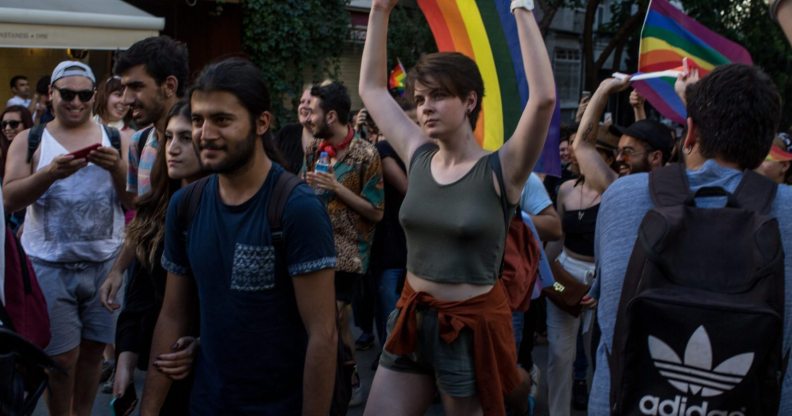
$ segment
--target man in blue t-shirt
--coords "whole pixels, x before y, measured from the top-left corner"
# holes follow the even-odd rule
[[[696,84],[681,90],[687,101],[687,134],[684,140],[684,149],[687,179],[692,191],[704,187],[720,187],[732,193],[743,178],[742,170],[756,168],[768,153],[780,119],[780,97],[770,78],[760,70],[751,66],[733,64],[719,67]],[[614,331],[624,278],[641,222],[646,214],[654,205],[650,194],[647,173],[625,176],[612,184],[603,195],[598,218],[595,240],[595,251],[598,264],[599,288],[593,289],[593,296],[599,299],[597,315],[602,334],[596,353],[596,366],[589,403],[588,413],[595,416],[611,414],[610,392],[611,384],[608,355],[612,351]],[[792,188],[779,185],[770,215],[777,217],[784,251],[785,292],[786,306],[783,321],[783,352],[787,355],[792,344],[792,269],[792,224],[788,209],[792,204]],[[792,414],[792,373],[788,370],[783,376],[782,391],[779,414]],[[699,198],[695,203],[701,207],[723,206],[724,200],[717,198]],[[696,398],[687,402],[689,407],[701,402]],[[687,81],[681,80],[677,84],[684,88]]]
[[[192,111],[193,139],[204,167],[216,173],[208,179],[191,222],[185,225],[178,217],[180,204],[189,202],[182,191],[174,195],[168,208],[163,266],[168,272],[166,295],[154,335],[152,350],[152,366],[148,372],[142,400],[141,415],[158,414],[159,406],[167,392],[168,378],[158,370],[158,355],[171,351],[171,345],[198,323],[188,321],[191,309],[199,308],[201,344],[194,368],[195,376],[191,400],[190,414],[326,415],[329,411],[335,374],[337,337],[335,319],[333,272],[336,262],[332,230],[326,210],[308,186],[300,183],[289,195],[281,221],[284,241],[275,248],[266,214],[274,185],[285,169],[270,159],[272,142],[265,139],[271,122],[269,95],[261,71],[247,60],[233,58],[206,67],[189,94]]]

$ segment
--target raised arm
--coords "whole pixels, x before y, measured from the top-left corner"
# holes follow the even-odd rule
[[[552,69],[544,42],[533,13],[525,8],[516,8],[513,13],[516,20],[521,52],[530,95],[513,135],[498,151],[502,162],[507,191],[508,201],[513,202],[518,200],[523,187],[543,148],[555,107],[556,93]]]
[[[593,189],[601,193],[618,178],[618,174],[611,169],[598,153],[595,146],[599,121],[607,104],[609,96],[613,93],[626,89],[629,84],[629,79],[620,80],[610,78],[603,81],[590,100],[584,113],[573,144],[573,151],[580,167],[581,175],[585,175],[587,184]]]
[[[402,160],[408,164],[414,151],[429,140],[422,131],[403,111],[387,90],[387,34],[389,17],[398,0],[373,0],[371,9],[362,59],[359,86],[359,94],[366,108],[383,134],[389,141]]]

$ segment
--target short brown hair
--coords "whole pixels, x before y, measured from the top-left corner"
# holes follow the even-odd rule
[[[117,76],[109,76],[105,81],[99,84],[96,93],[96,99],[94,103],[94,114],[98,115],[103,121],[106,120],[107,112],[107,104],[109,96],[118,91],[122,91],[124,87],[121,81],[121,78]]]
[[[481,109],[481,105],[484,95],[484,86],[481,74],[475,62],[467,56],[457,52],[442,52],[423,55],[416,64],[408,73],[406,83],[407,96],[412,100],[414,99],[414,91],[416,82],[433,89],[437,89],[456,97],[465,100],[471,91],[476,93],[477,101],[469,116],[471,128],[475,129],[477,119]]]

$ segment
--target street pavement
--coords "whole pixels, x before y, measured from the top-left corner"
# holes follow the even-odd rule
[[[534,359],[541,371],[539,394],[535,415],[547,415],[547,387],[544,378],[547,360],[547,344],[540,344],[535,346],[534,353]],[[377,357],[377,351],[375,347],[366,351],[357,351],[356,356],[365,396],[367,395],[374,373],[371,368],[371,364]],[[95,401],[92,416],[112,416],[109,406],[110,395],[99,392]],[[443,415],[442,407],[439,402],[433,404],[424,416],[438,416]],[[142,390],[145,373],[137,371],[135,379],[139,398]],[[43,396],[33,415],[38,416],[48,416]],[[349,409],[348,416],[359,416],[363,414],[364,405]],[[353,325],[355,340],[360,333]],[[576,412],[571,413],[576,416],[583,416],[586,412]],[[137,408],[132,415],[139,415]]]

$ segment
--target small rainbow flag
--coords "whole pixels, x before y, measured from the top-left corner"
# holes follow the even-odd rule
[[[405,86],[406,72],[400,60],[397,57],[397,64],[390,73],[388,83],[389,90],[396,92],[399,96],[403,95],[405,90]]]
[[[688,16],[664,0],[651,0],[641,35],[640,52],[638,74],[678,69],[686,56],[695,66],[699,67],[699,72],[702,77],[710,72],[717,66],[730,63],[752,64],[751,56],[742,46],[717,34]],[[664,116],[678,123],[684,124],[686,117],[686,108],[674,91],[675,77],[661,77],[647,80],[634,82],[635,88]]]
[[[475,130],[476,137],[485,149],[496,150],[502,145],[506,135],[514,131],[527,101],[529,93],[523,66],[515,20],[510,11],[508,1],[498,0],[418,0],[418,4],[425,16],[433,33],[439,52],[457,51],[475,60],[483,77],[486,98],[482,102],[482,111]],[[534,171],[560,175],[560,163],[558,149],[558,141],[560,133],[560,107],[557,105],[542,155],[535,167]]]

